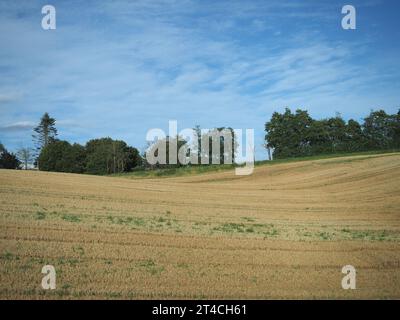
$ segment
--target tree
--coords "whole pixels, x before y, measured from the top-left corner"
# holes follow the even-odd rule
[[[202,136],[201,129],[200,125],[196,125],[192,130],[193,130],[194,135],[197,139],[197,145],[196,150],[194,150],[197,154],[197,164],[201,164],[201,138]]]
[[[127,146],[125,151],[126,153],[126,160],[125,171],[129,172],[130,171],[134,168],[138,166],[142,165],[143,160],[139,152],[140,151],[135,148],[130,146]]]
[[[219,127],[220,128],[215,128],[202,135],[201,143],[208,141],[208,154],[206,154],[210,164],[230,164],[234,163],[235,159],[235,153],[238,147],[233,128]],[[202,153],[205,152],[203,144],[201,148]],[[219,150],[215,150],[215,146],[213,144],[218,146]]]
[[[201,159],[205,157],[208,161],[208,164],[212,164],[213,162],[221,164],[229,163],[233,163],[235,160],[235,154],[237,150],[238,145],[234,130],[230,127],[222,127],[211,129],[206,132],[202,131],[199,125],[197,125],[192,129],[194,135],[197,139],[196,144],[197,146],[193,147],[193,150],[196,155],[198,160],[196,164],[201,164]],[[219,144],[219,150],[214,150],[213,145],[214,140],[214,146]]]
[[[0,168],[5,169],[19,169],[21,164],[20,162],[14,153],[12,153],[8,152],[4,146],[0,143]]]
[[[188,147],[188,141],[181,136],[171,137],[167,136],[166,138],[160,139],[151,144],[147,146],[145,154],[147,160],[147,156],[154,157],[154,161],[158,162],[154,164],[149,164],[146,160],[146,165],[147,165],[153,168],[178,167],[183,165],[180,160],[179,155],[180,150],[185,151],[183,155],[187,157],[189,153],[189,149],[180,149],[183,148]],[[169,158],[171,153],[171,159]]]
[[[19,160],[22,162],[26,171],[28,168],[28,164],[30,164],[32,160],[32,151],[30,148],[22,147],[17,152],[17,156]]]
[[[265,138],[266,142],[266,147],[273,148],[274,150],[274,157],[279,158],[291,157],[305,155],[309,155],[311,152],[310,139],[310,130],[313,120],[309,115],[307,111],[298,109],[293,114],[289,108],[286,108],[284,114],[279,114],[278,112],[274,112],[270,121],[265,124],[265,128],[266,134]]]
[[[323,121],[325,127],[328,134],[329,144],[329,149],[325,152],[337,152],[344,151],[345,147],[345,136],[346,138],[345,131],[346,123],[339,114],[336,117],[330,118]]]
[[[400,114],[399,116],[400,111],[396,114],[391,115],[387,114],[384,110],[379,110],[377,111],[371,111],[368,117],[364,118],[363,131],[367,139],[367,144],[368,148],[373,149],[386,149],[395,148],[400,146]]]
[[[55,140],[43,148],[39,156],[40,170],[45,171],[65,172],[72,173],[83,173],[85,170],[85,164],[86,156],[84,147],[78,144],[71,145],[69,142],[60,140]]]
[[[56,139],[57,133],[57,128],[56,130],[55,124],[56,120],[54,118],[50,117],[48,113],[46,111],[42,117],[38,126],[34,128],[34,132],[35,132],[32,136],[35,142],[36,146],[36,150],[38,154],[40,153],[41,149],[45,147],[50,143]]]
[[[68,153],[66,156],[66,160],[70,165],[66,167],[70,170],[65,172],[77,173],[84,173],[86,170],[86,151],[85,147],[77,143],[74,143],[70,148]]]
[[[270,121],[266,123],[265,128],[266,134],[265,139],[267,148],[274,148],[274,156],[278,158],[319,154],[323,153],[346,152],[351,152],[367,150],[380,150],[398,148],[400,147],[400,109],[397,114],[391,115],[382,110],[377,111],[373,111],[364,119],[364,123],[361,125],[356,121],[351,119],[346,123],[339,114],[331,118],[320,120],[315,120],[308,116],[307,111],[299,110],[294,114],[287,108],[283,114],[274,112]]]
[[[393,116],[393,144],[395,148],[400,148],[400,108],[397,114]]]
[[[108,138],[93,139],[87,142],[86,147],[87,158],[86,159],[86,172],[94,174],[105,174],[125,172],[130,170],[134,167],[140,165],[141,161],[138,150],[132,147],[129,147],[124,141],[118,140],[114,140],[108,137]]]
[[[350,119],[347,124],[346,129],[345,127],[346,143],[346,151],[353,152],[358,151],[362,151],[366,149],[366,139],[364,134],[362,130],[362,126],[356,121],[352,119]]]
[[[309,130],[308,136],[310,147],[310,154],[318,154],[331,152],[333,151],[332,144],[332,139],[330,135],[330,130],[327,120],[323,120],[319,121],[314,120],[311,124]]]

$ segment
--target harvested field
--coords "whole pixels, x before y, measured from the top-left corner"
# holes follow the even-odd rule
[[[64,299],[93,298],[110,299],[187,298],[200,299],[239,298],[243,299],[300,298],[400,298],[400,153],[376,155],[368,155],[258,166],[252,176],[236,176],[230,171],[180,177],[152,178],[107,177],[28,171],[0,170],[0,299],[33,299],[48,298]],[[53,265],[57,273],[57,290],[43,290],[41,286],[41,268],[47,264]],[[357,290],[342,290],[342,266],[351,264],[357,269]]]

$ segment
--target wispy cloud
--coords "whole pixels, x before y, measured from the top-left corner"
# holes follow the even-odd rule
[[[57,31],[44,31],[40,28],[41,2],[2,2],[0,9],[0,41],[2,45],[0,51],[0,124],[5,128],[23,122],[35,123],[46,110],[56,118],[61,138],[82,142],[94,137],[109,136],[123,139],[138,147],[143,147],[146,130],[155,127],[167,128],[168,119],[177,119],[181,128],[199,124],[205,128],[225,125],[240,128],[256,128],[257,144],[262,145],[263,125],[273,111],[288,106],[309,108],[316,116],[329,116],[338,111],[349,117],[365,115],[371,108],[383,105],[393,109],[399,102],[399,73],[380,50],[362,29],[350,36],[340,29],[340,2],[304,1],[300,2],[286,1],[121,1],[71,3],[54,1],[57,11]],[[7,141],[31,139],[27,131],[7,131]],[[396,46],[389,54],[400,51]]]
[[[0,131],[10,132],[19,131],[28,131],[33,129],[34,125],[34,123],[32,122],[26,121],[23,121],[14,123],[4,126],[0,126]]]
[[[0,93],[0,107],[2,103],[3,104],[8,103],[10,102],[13,102],[21,98],[21,95],[17,93],[13,92],[3,92],[5,93]]]

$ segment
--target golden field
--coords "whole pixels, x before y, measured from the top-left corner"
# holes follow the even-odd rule
[[[251,176],[235,176],[233,171],[179,177],[159,178],[107,177],[28,171],[0,170],[0,299],[94,299],[128,299],[175,298],[210,299],[363,298],[400,298],[400,153],[356,156],[258,166]],[[341,288],[342,267],[349,264],[357,269],[357,290],[345,290]],[[41,268],[47,264],[53,265],[57,273],[57,290],[43,290]]]

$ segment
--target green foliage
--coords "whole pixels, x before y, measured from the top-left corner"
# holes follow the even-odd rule
[[[234,130],[229,127],[223,127],[215,128],[206,132],[201,129],[199,125],[197,125],[193,128],[193,132],[197,138],[195,149],[194,151],[197,157],[197,164],[202,164],[201,159],[204,158],[208,160],[208,165],[217,164],[230,164],[234,163],[235,159],[235,152],[238,146],[236,139]],[[216,145],[220,150],[214,150]],[[214,140],[214,146],[212,145]]]
[[[42,220],[46,219],[46,213],[42,211],[37,211],[36,214],[36,220]]]
[[[181,136],[173,137],[168,136],[155,142],[148,147],[146,153],[152,156],[157,163],[153,164],[146,163],[146,165],[152,169],[171,169],[180,167],[189,165],[203,164],[201,165],[226,164],[232,164],[235,159],[235,152],[238,146],[233,128],[220,127],[209,130],[202,130],[198,125],[193,129],[194,139],[191,144]],[[173,156],[173,152],[176,152],[176,156]],[[205,163],[202,163],[202,158]],[[170,153],[172,156],[170,160]],[[183,155],[184,160],[181,159]]]
[[[369,116],[364,119],[363,131],[367,139],[367,147],[371,149],[385,149],[398,147],[400,144],[400,138],[399,134],[400,128],[400,109],[398,114],[394,115],[388,115],[384,110],[378,110],[380,111],[371,112]]]
[[[207,151],[202,149],[204,143],[208,143],[208,154],[205,154],[209,161],[208,165],[215,164],[230,164],[234,163],[235,157],[235,152],[237,148],[237,143],[233,128],[219,127],[220,128],[215,128],[202,135],[199,147],[200,147],[200,156]],[[213,145],[213,141],[218,146],[219,150],[215,150]],[[201,163],[201,156],[198,162]]]
[[[8,152],[6,148],[0,143],[0,170],[1,168],[6,169],[19,169],[21,164],[16,155],[13,153]]]
[[[160,144],[165,143],[166,158],[165,164],[148,165],[140,155],[138,149],[128,146],[124,141],[104,138],[90,140],[85,147],[56,139],[57,131],[55,127],[55,119],[45,113],[41,119],[40,124],[34,129],[35,133],[34,137],[41,152],[38,159],[39,170],[78,173],[105,174],[117,174],[132,171],[134,176],[163,176],[187,174],[232,168],[236,166],[224,164],[231,154],[232,162],[238,145],[232,128],[220,127],[202,133],[201,127],[197,126],[192,130],[198,135],[197,145],[191,146],[195,149],[190,151],[188,142],[181,137],[161,139]],[[273,150],[275,159],[319,156],[325,154],[340,154],[378,150],[400,149],[400,111],[394,115],[388,115],[382,110],[371,112],[369,116],[365,118],[363,125],[352,119],[346,122],[338,115],[329,119],[313,120],[306,110],[297,109],[293,114],[287,107],[282,114],[277,112],[273,113],[271,120],[265,124],[265,145],[269,150]],[[209,166],[184,165],[178,161],[176,165],[169,162],[169,156],[172,142],[177,145],[177,154],[181,147],[185,146],[185,156],[192,155],[201,163],[201,158],[206,158]],[[20,168],[20,163],[14,154],[8,152],[0,142],[0,168]],[[17,153],[27,169],[30,159],[29,150],[25,149]],[[225,141],[224,131],[230,132],[233,141]],[[156,145],[147,150],[157,150],[154,155],[159,151]],[[215,146],[219,147],[219,155],[213,150]],[[149,173],[148,168],[157,169]],[[215,162],[223,165],[211,165]]]
[[[160,139],[152,144],[149,145],[146,151],[146,154],[152,156],[158,162],[154,164],[151,164],[146,161],[146,166],[153,169],[166,168],[171,168],[171,169],[182,166],[182,164],[179,160],[179,150],[185,151],[183,156],[188,156],[190,150],[186,149],[186,150],[180,148],[188,147],[187,142],[183,137],[179,136],[175,137],[171,137],[167,136],[166,138]]]
[[[125,149],[126,157],[126,161],[124,171],[127,172],[131,171],[132,169],[141,165],[143,161],[142,157],[140,155],[139,150],[133,147],[129,146],[128,145]]]
[[[231,165],[225,164],[221,165],[192,165],[182,166],[178,168],[172,167],[167,166],[163,168],[159,168],[151,170],[140,167],[136,168],[129,173],[117,174],[116,176],[130,177],[135,178],[167,177],[176,176],[181,176],[197,174],[208,173],[213,172],[217,172],[234,169],[237,166],[234,164]]]
[[[81,220],[79,216],[72,214],[63,214],[62,217],[63,220],[70,222],[80,222]]]
[[[140,261],[136,263],[136,266],[145,270],[153,275],[157,275],[162,273],[165,269],[163,266],[158,266],[153,260],[150,259],[146,260]]]
[[[350,119],[347,124],[346,128],[345,129],[347,141],[346,139],[346,150],[344,151],[352,152],[357,151],[361,151],[366,149],[366,146],[367,140],[362,130],[362,128],[360,124],[356,121],[352,119]]]
[[[38,160],[40,164],[40,170],[47,171],[63,172],[74,173],[83,173],[85,170],[85,159],[86,161],[85,149],[81,145],[77,144],[72,145],[66,141],[56,140],[46,146],[42,149],[40,154]]]
[[[101,139],[95,139],[88,142],[85,147],[78,144],[71,145],[68,141],[54,140],[42,149],[38,158],[40,165],[39,169],[45,171],[76,173],[106,174],[130,171],[141,163],[141,158],[137,149],[129,146],[124,141],[113,140],[110,138],[103,138]]]
[[[114,140],[110,138],[103,138],[99,139],[94,139],[87,142],[86,147],[87,158],[86,159],[86,172],[93,174],[106,174],[126,172],[141,164],[141,158],[137,149],[129,146],[123,141],[119,140]]]
[[[313,124],[313,119],[309,116],[307,111],[303,111],[298,108],[294,114],[287,107],[282,115],[277,112],[274,112],[270,121],[265,124],[267,147],[274,148],[274,156],[277,158],[282,157],[280,158],[299,156],[310,155],[310,140],[311,134],[316,141],[324,139],[325,133],[320,130],[319,126]]]
[[[332,118],[320,120],[314,120],[309,116],[307,111],[297,109],[293,114],[290,109],[286,108],[284,113],[281,114],[277,112],[273,113],[271,120],[265,124],[266,138],[265,147],[274,149],[274,157],[278,159],[294,157],[301,157],[322,154],[326,154],[348,152],[355,152],[373,150],[385,150],[398,148],[400,145],[400,112],[395,115],[388,115],[382,110],[371,112],[369,116],[363,120],[365,121],[361,126],[357,121],[350,119],[347,123],[338,115]]]

